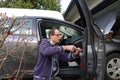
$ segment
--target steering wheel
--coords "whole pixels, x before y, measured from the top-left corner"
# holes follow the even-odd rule
[[[77,47],[81,47],[79,48],[83,49],[83,37],[81,36],[72,36],[68,38],[65,42],[66,45],[75,45]]]

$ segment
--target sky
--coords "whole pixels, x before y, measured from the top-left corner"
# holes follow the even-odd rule
[[[63,13],[67,8],[71,0],[61,0],[61,12]]]

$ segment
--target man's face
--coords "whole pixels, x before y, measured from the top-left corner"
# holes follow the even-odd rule
[[[60,42],[61,38],[61,36],[60,31],[56,29],[55,32],[55,34],[50,36],[52,37],[51,38],[52,42],[56,44]]]

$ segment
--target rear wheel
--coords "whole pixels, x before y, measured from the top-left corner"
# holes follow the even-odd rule
[[[116,53],[112,53],[111,55],[107,56],[106,69],[106,79],[104,80],[120,80],[120,54]]]

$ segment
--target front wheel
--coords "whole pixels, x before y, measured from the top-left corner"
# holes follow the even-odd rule
[[[112,53],[111,55],[107,56],[106,67],[106,79],[104,80],[120,80],[120,54],[116,53]]]

